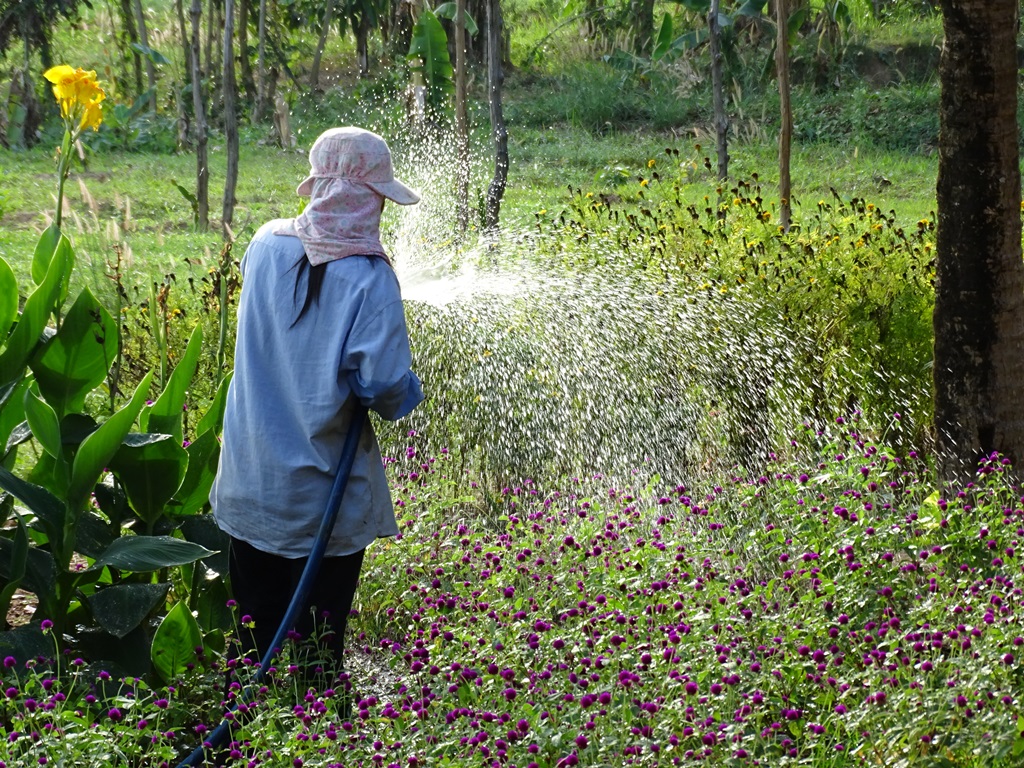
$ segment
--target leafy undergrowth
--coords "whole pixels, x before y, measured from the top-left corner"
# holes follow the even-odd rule
[[[936,490],[924,463],[913,454],[901,458],[863,438],[849,422],[829,445],[807,429],[760,474],[736,474],[699,490],[637,475],[629,486],[598,476],[568,479],[556,490],[526,480],[493,496],[461,470],[456,454],[419,455],[418,436],[391,466],[403,536],[372,548],[364,572],[349,653],[385,667],[390,684],[356,696],[347,714],[341,680],[307,686],[285,659],[240,715],[231,741],[213,762],[231,766],[594,766],[647,765],[967,766],[1016,764],[1024,750],[1020,698],[1024,644],[1018,553],[1024,530],[1024,501],[998,456],[984,463],[974,483],[959,490]],[[2,733],[7,765],[116,762],[123,765],[170,765],[215,724],[225,678],[197,657],[195,675],[170,688],[151,689],[138,679],[115,681],[72,659],[27,670],[10,660],[3,672]],[[226,694],[238,700],[239,683]]]

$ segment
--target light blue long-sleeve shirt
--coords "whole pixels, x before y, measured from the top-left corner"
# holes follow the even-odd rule
[[[210,499],[219,528],[261,550],[291,558],[308,556],[323,514],[351,416],[350,395],[387,420],[395,420],[407,414],[424,398],[420,382],[412,371],[409,341],[398,281],[391,267],[381,259],[350,257],[328,263],[318,305],[311,305],[303,318],[293,325],[305,296],[306,279],[295,290],[297,262],[305,256],[299,239],[272,233],[286,222],[279,220],[264,225],[254,236],[241,262],[243,285],[239,302],[234,375],[228,391],[219,468]],[[395,535],[398,531],[379,447],[371,426],[367,421],[326,555],[335,556],[357,552],[379,537]]]

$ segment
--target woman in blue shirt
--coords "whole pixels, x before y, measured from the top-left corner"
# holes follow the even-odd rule
[[[379,239],[380,218],[386,198],[403,205],[418,203],[419,195],[395,178],[386,141],[369,131],[348,127],[331,129],[318,137],[310,152],[311,173],[296,190],[311,201],[298,218],[271,221],[258,230],[241,260],[243,287],[239,302],[234,375],[228,392],[220,464],[210,498],[216,522],[230,537],[230,583],[241,614],[251,616],[256,649],[263,658],[290,602],[319,527],[356,400],[390,421],[406,416],[423,398],[420,381],[412,371],[409,341],[398,281]],[[309,604],[328,625],[328,645],[341,667],[345,628],[366,547],[376,538],[398,534],[380,450],[369,421],[362,432],[353,468]],[[309,613],[296,629],[304,637],[320,628]]]

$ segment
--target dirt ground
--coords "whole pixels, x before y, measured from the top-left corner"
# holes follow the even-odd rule
[[[36,601],[34,595],[21,590],[17,590],[12,598],[11,604],[6,617],[7,625],[11,627],[25,625],[31,621],[36,609]]]

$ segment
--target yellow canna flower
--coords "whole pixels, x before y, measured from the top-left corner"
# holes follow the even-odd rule
[[[67,65],[58,65],[44,72],[44,77],[53,84],[53,91],[68,129],[77,133],[87,128],[97,129],[102,120],[102,110],[101,103],[105,97],[105,93],[96,80],[96,72],[74,69]]]
[[[79,129],[80,131],[89,128],[97,131],[102,119],[102,108],[101,103],[105,97],[102,91],[98,95],[87,104],[81,118]]]

